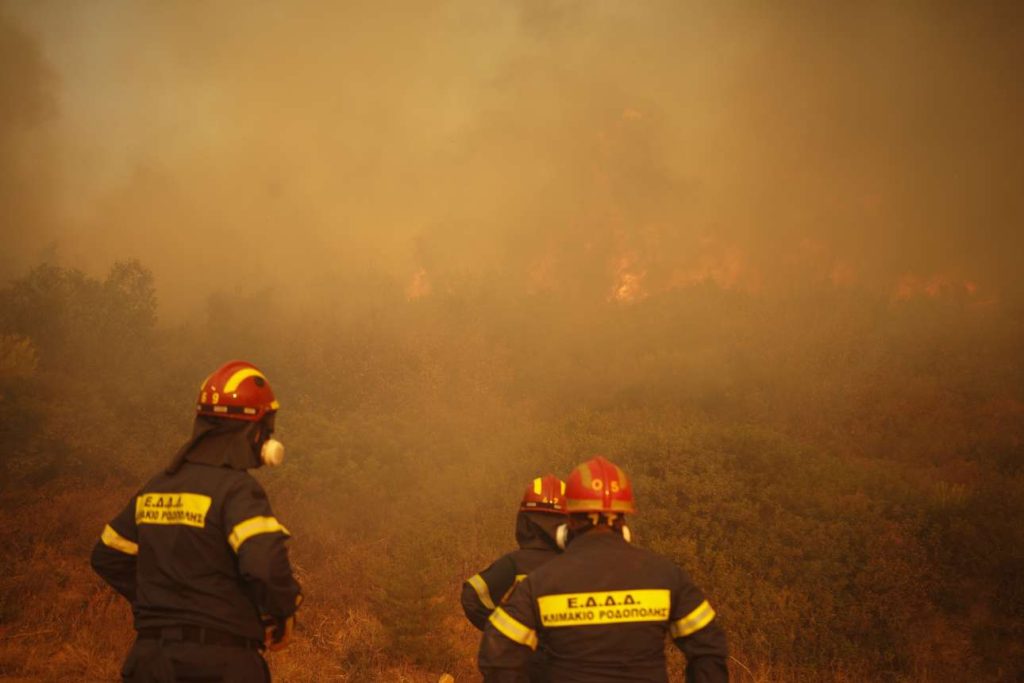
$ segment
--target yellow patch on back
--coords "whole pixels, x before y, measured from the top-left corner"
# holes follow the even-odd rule
[[[212,503],[211,497],[202,494],[186,493],[148,493],[137,496],[135,515],[137,524],[182,525],[204,528],[207,513]]]
[[[633,590],[551,595],[539,597],[537,601],[543,627],[547,628],[637,622],[668,621],[670,605],[670,591],[666,589],[639,589]]]

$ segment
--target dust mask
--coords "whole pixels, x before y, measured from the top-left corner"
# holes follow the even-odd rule
[[[556,532],[556,536],[555,538],[557,547],[562,550],[565,550],[569,540],[570,532],[568,524],[564,523],[557,527]]]
[[[281,465],[284,459],[285,452],[283,444],[279,441],[273,438],[268,438],[262,445],[260,453],[261,462],[268,467],[275,467]]]

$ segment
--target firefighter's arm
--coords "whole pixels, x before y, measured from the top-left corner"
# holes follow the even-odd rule
[[[294,621],[294,614],[302,600],[300,587],[292,572],[285,543],[290,534],[273,514],[265,493],[259,483],[247,475],[240,486],[231,491],[225,500],[224,515],[228,542],[237,555],[240,577],[248,595],[264,618],[264,624],[268,632],[268,646],[272,649],[279,649],[287,644]]]
[[[134,515],[134,498],[103,530],[99,540],[93,549],[90,562],[93,569],[104,581],[130,602],[134,603],[136,592],[136,575],[138,548],[138,535]]]
[[[482,638],[478,658],[478,665],[486,683],[525,683],[528,679],[527,669],[530,658],[538,646],[537,623],[536,612],[533,607],[533,592],[529,576],[512,593],[507,603],[495,609],[489,619]]]
[[[515,565],[510,556],[506,555],[496,561],[486,569],[466,580],[462,585],[461,603],[467,619],[479,630],[484,630],[491,614],[515,582]]]
[[[729,678],[727,663],[728,651],[725,633],[718,622],[715,611],[699,590],[680,569],[678,587],[673,596],[672,614],[669,626],[672,639],[686,656],[687,661],[685,683],[726,683]]]

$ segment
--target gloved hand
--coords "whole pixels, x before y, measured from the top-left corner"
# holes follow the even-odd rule
[[[264,644],[269,651],[278,651],[286,648],[290,642],[295,623],[295,613],[287,617],[276,617],[264,613],[261,618],[265,633]],[[296,611],[303,601],[303,597],[301,593],[296,596],[295,603]]]
[[[265,614],[262,618],[265,634],[264,644],[269,651],[276,651],[283,650],[290,642],[292,633],[294,629],[295,619],[294,615],[284,618],[275,617]]]

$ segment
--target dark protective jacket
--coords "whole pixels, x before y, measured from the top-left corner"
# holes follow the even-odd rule
[[[200,626],[259,641],[265,639],[261,614],[283,619],[295,612],[301,589],[292,574],[284,540],[290,535],[273,515],[267,496],[258,482],[246,470],[181,461],[173,474],[163,472],[152,478],[106,527],[92,554],[92,567],[109,584],[132,603],[136,629],[160,627]]]
[[[554,540],[555,528],[565,520],[564,515],[538,512],[520,512],[517,517],[516,538],[519,548],[502,556],[485,569],[465,581],[462,588],[461,603],[467,619],[478,629],[483,630],[492,612],[507,599],[515,585],[524,579],[527,574],[556,556],[560,552]]]
[[[668,633],[687,658],[687,683],[720,683],[728,680],[726,640],[710,605],[683,570],[667,559],[627,543],[618,533],[598,528],[574,538],[563,554],[533,571],[517,587],[506,604],[495,609],[484,632],[479,653],[479,666],[487,683],[522,682],[531,652],[540,646],[546,650],[550,680],[562,683],[596,683],[631,681],[666,683],[664,640]]]

